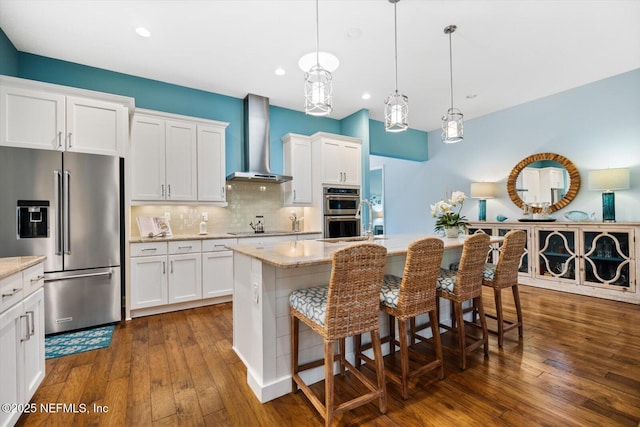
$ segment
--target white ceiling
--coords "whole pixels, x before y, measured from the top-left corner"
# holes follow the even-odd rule
[[[303,72],[296,66],[300,56],[316,50],[315,4],[314,0],[202,0],[198,1],[140,0],[0,0],[0,26],[18,50],[241,98],[249,92],[269,97],[272,105],[303,111]],[[449,44],[443,28],[451,23],[459,26],[453,37],[454,104],[469,119],[621,73],[640,68],[640,0],[527,0],[402,0],[397,4],[398,26],[398,90],[409,97],[409,124],[413,128],[429,131],[439,127],[439,119],[449,106]],[[331,117],[340,119],[362,108],[369,108],[371,118],[383,121],[383,99],[394,90],[394,43],[393,5],[386,0],[319,0],[320,48],[337,56],[342,64],[334,73],[334,110]],[[147,27],[153,36],[144,40],[133,31],[139,26]],[[286,76],[275,76],[274,69],[283,66]],[[364,91],[371,93],[371,100],[360,99]]]

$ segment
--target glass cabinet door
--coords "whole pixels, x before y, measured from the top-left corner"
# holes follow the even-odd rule
[[[530,274],[529,265],[529,238],[528,233],[526,229],[522,229],[527,235],[525,243],[525,249],[520,261],[519,272],[521,273]],[[515,229],[498,228],[498,236],[504,236],[510,231]]]
[[[625,288],[630,288],[631,281],[630,272],[631,257],[630,248],[630,241],[633,242],[629,231],[622,231],[618,232],[593,230],[583,230],[584,272],[583,281],[595,286],[620,289]]]
[[[567,230],[543,230],[538,230],[538,273],[541,278],[555,278],[563,280],[567,280],[575,282],[576,276],[576,267],[577,259],[575,241],[576,243],[576,232]]]

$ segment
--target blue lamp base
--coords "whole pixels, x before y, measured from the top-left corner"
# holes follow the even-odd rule
[[[480,199],[479,202],[479,215],[478,220],[481,221],[486,221],[486,200],[484,199]]]
[[[611,222],[616,222],[615,217],[615,196],[613,192],[602,192],[603,223]]]

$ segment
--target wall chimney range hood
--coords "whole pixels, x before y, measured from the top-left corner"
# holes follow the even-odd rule
[[[292,177],[273,173],[270,171],[269,148],[269,99],[265,97],[252,94],[248,94],[244,99],[244,147],[243,170],[231,174],[225,179],[236,181],[269,182],[280,183],[291,181]]]

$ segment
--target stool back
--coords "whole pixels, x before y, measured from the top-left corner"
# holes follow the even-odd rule
[[[406,260],[398,297],[398,306],[395,317],[408,318],[434,310],[436,306],[436,296],[437,280],[442,261],[444,244],[440,238],[426,238],[411,243],[408,248]]]
[[[492,282],[492,286],[500,288],[512,286],[518,282],[518,270],[520,265],[520,261],[526,244],[526,232],[523,230],[512,230],[505,235],[505,239],[501,248],[500,253],[495,272]]]
[[[487,252],[490,243],[490,238],[487,234],[479,233],[468,237],[463,244],[463,248],[458,270],[456,274],[456,280],[453,294],[460,300],[465,300],[477,297],[482,291],[483,270],[486,262]]]
[[[325,323],[327,330],[327,340],[334,340],[370,331],[379,327],[379,296],[383,281],[387,257],[387,249],[382,245],[368,243],[350,245],[335,252],[332,258],[332,270],[328,291]]]

